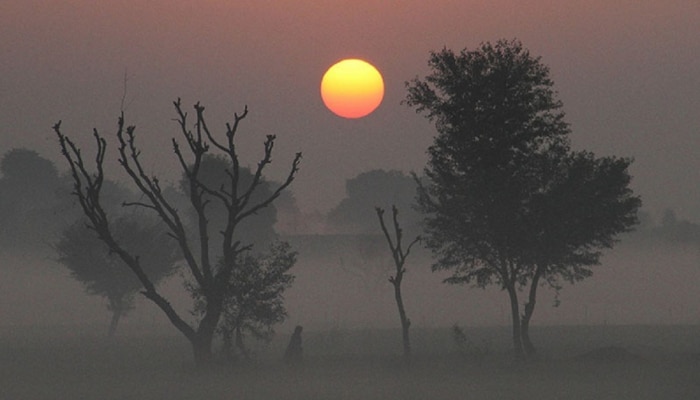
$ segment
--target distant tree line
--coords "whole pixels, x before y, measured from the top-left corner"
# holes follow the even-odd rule
[[[6,249],[21,250],[47,248],[51,242],[66,225],[80,216],[74,205],[74,200],[70,197],[69,180],[65,174],[61,175],[53,163],[42,157],[35,151],[23,148],[7,150],[0,162],[0,239],[0,245]]]

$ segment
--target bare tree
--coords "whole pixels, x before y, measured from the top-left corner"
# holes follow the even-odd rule
[[[382,230],[389,246],[395,266],[395,275],[389,277],[389,282],[394,286],[394,292],[402,328],[402,332],[404,356],[408,359],[411,354],[409,331],[411,322],[406,313],[402,298],[401,285],[406,270],[404,265],[407,258],[413,245],[420,241],[419,235],[410,243],[404,252],[402,245],[402,232],[398,220],[398,210],[395,205],[392,205],[392,212],[394,240],[389,232],[383,217],[385,211],[379,207],[375,208],[380,224]]]
[[[275,137],[269,134],[264,143],[264,152],[254,171],[252,180],[244,187],[239,187],[240,165],[234,140],[240,123],[248,114],[247,106],[242,114],[234,113],[234,124],[227,123],[224,141],[213,137],[204,119],[204,107],[198,103],[194,105],[196,120],[192,129],[188,128],[188,114],[184,112],[179,99],[174,102],[179,129],[184,139],[190,160],[186,158],[177,139],[172,139],[173,150],[189,183],[189,202],[197,216],[197,233],[188,232],[179,212],[165,196],[157,177],[147,175],[143,167],[140,151],[135,142],[134,126],[125,126],[123,113],[119,116],[116,136],[119,143],[119,163],[142,195],[142,201],[123,203],[127,206],[143,207],[155,213],[165,224],[169,236],[176,241],[186,265],[202,295],[204,310],[198,320],[193,323],[186,321],[159,292],[142,265],[140,255],[129,252],[115,237],[107,215],[100,201],[101,188],[104,181],[104,159],[106,152],[106,142],[96,129],[92,131],[97,145],[95,172],[90,172],[77,145],[61,132],[60,121],[54,126],[63,155],[69,164],[74,182],[74,191],[91,227],[112,252],[118,255],[138,279],[143,287],[142,294],[158,306],[173,325],[191,342],[195,362],[201,365],[209,362],[212,357],[212,341],[224,308],[224,303],[232,272],[239,255],[252,246],[234,239],[234,233],[239,223],[273,202],[294,181],[301,159],[301,153],[296,153],[286,179],[263,200],[251,201],[252,195],[261,184],[264,169],[271,161]],[[223,187],[209,187],[200,178],[200,167],[204,156],[212,150],[220,152],[231,161],[231,167],[225,171],[231,182],[229,192]],[[219,202],[226,210],[226,223],[220,234],[219,255],[213,254],[213,244],[208,232],[208,206],[210,202]]]

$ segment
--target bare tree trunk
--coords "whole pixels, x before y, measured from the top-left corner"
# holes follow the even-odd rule
[[[510,299],[512,318],[512,334],[514,357],[516,361],[522,361],[524,357],[520,319],[517,291],[514,284],[508,284],[507,290]]]
[[[410,343],[409,330],[411,323],[410,319],[407,317],[404,306],[401,292],[400,279],[395,279],[393,282],[395,294],[395,298],[400,318],[402,328],[403,348],[403,353],[405,358],[409,359],[411,355],[411,348]]]
[[[395,242],[395,244],[387,228],[383,218],[384,210],[379,207],[375,208],[381,227],[390,249],[393,257],[396,272],[395,276],[390,276],[389,281],[394,286],[395,297],[402,327],[403,353],[407,362],[410,361],[411,352],[409,330],[411,322],[406,313],[402,298],[401,289],[401,284],[405,270],[404,265],[407,257],[413,245],[419,241],[421,237],[417,237],[407,246],[405,253],[402,248],[402,230],[399,225],[397,216],[398,211],[395,205],[392,205],[392,212]]]
[[[200,335],[198,334],[191,342],[195,364],[198,366],[204,366],[212,363],[213,357],[212,349],[213,335]]]
[[[199,365],[205,365],[211,363],[213,359],[212,345],[216,330],[221,314],[221,301],[210,299],[207,305],[206,313],[200,321],[195,336],[189,340],[193,347],[193,351],[195,363]]]

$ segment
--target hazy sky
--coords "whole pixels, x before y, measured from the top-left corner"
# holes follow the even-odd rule
[[[400,103],[405,95],[404,81],[427,74],[428,52],[446,46],[456,50],[503,38],[518,38],[549,67],[573,130],[574,145],[604,155],[634,156],[634,187],[643,197],[646,208],[656,212],[669,206],[681,217],[700,220],[700,35],[700,1],[691,0],[484,1],[453,0],[423,1],[217,0],[171,1],[4,0],[0,4],[0,151],[20,146],[35,149],[64,169],[51,126],[62,118],[64,131],[92,150],[90,131],[95,126],[112,140],[127,74],[125,111],[128,124],[135,124],[148,168],[169,180],[179,175],[169,142],[177,133],[171,101],[180,96],[188,107],[200,100],[206,107],[210,127],[223,134],[223,124],[247,104],[251,110],[238,135],[244,163],[254,165],[261,153],[264,134],[278,134],[272,178],[279,178],[288,167],[296,150],[304,153],[303,165],[293,189],[303,209],[326,211],[344,197],[344,180],[372,168],[420,170],[435,130],[424,118]],[[345,57],[361,57],[375,64],[385,77],[385,100],[375,113],[361,120],[343,120],[324,108],[318,91],[322,74],[333,63]]]

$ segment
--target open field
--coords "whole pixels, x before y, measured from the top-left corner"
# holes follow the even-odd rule
[[[532,331],[541,351],[540,359],[524,365],[514,365],[508,353],[508,327],[464,329],[477,351],[457,352],[449,329],[413,330],[415,357],[410,367],[402,365],[399,355],[399,331],[375,330],[309,332],[304,334],[305,362],[299,369],[288,368],[279,361],[288,335],[282,335],[268,346],[258,349],[257,361],[247,367],[222,365],[202,371],[193,369],[188,344],[176,335],[124,334],[111,342],[102,337],[69,333],[69,329],[0,329],[0,398],[8,399],[432,399],[691,399],[700,397],[700,326],[581,326],[577,327],[541,327]]]

